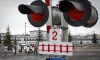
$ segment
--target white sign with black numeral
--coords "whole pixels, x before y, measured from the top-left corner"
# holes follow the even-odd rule
[[[60,29],[50,29],[49,37],[50,35],[49,40],[51,42],[62,42],[60,40],[61,38],[60,33]]]

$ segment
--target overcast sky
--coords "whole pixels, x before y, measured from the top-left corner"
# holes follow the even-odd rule
[[[37,28],[32,26],[28,21],[27,16],[22,14],[18,11],[18,5],[23,4],[29,4],[34,0],[0,0],[0,33],[5,33],[8,25],[10,26],[11,35],[12,34],[24,34],[25,30],[25,23],[28,23],[26,25],[27,29],[27,33],[29,33],[29,31],[37,30]],[[100,19],[99,21],[100,18],[99,18],[97,23],[94,27],[90,28],[86,28],[81,26],[82,27],[73,27],[69,25],[69,28],[71,32],[71,34],[87,34],[95,32],[94,31],[99,34],[100,34]],[[89,0],[93,6],[95,6],[98,12],[99,15],[100,13],[100,0]],[[58,0],[53,0],[53,3],[51,4],[56,5],[56,2],[57,4]],[[43,30],[46,30],[46,25],[40,28]]]

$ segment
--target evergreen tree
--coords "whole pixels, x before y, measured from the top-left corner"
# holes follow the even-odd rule
[[[97,38],[95,33],[94,32],[92,39],[92,43],[96,44],[97,42]]]
[[[12,42],[11,41],[10,29],[8,25],[7,29],[6,36],[5,36],[3,44],[6,46],[9,46],[7,47],[11,46]]]
[[[83,41],[82,40],[80,41],[81,47],[82,48]]]
[[[39,46],[39,42],[42,41],[43,41],[43,35],[41,30],[40,29],[39,27],[38,33],[36,37],[37,43],[38,48]]]
[[[43,35],[41,30],[39,30],[36,38],[37,41],[42,41],[43,39]]]
[[[71,35],[69,31],[68,38],[68,42],[71,42],[73,40]]]
[[[81,39],[80,44],[83,44],[83,41]]]

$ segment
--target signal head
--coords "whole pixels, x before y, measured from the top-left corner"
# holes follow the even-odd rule
[[[48,8],[44,2],[42,1],[37,1],[39,0],[35,1],[34,1],[29,5],[21,4],[21,6],[20,4],[18,8],[21,13],[23,14],[27,14],[28,19],[31,24],[32,25],[36,27],[40,27],[44,25],[47,21],[49,16],[49,12]]]
[[[62,11],[65,19],[67,23],[71,25],[76,27],[79,26],[85,25],[86,21],[87,22],[91,15],[92,10],[90,9],[92,9],[91,6],[90,2],[87,0],[77,0],[79,1],[73,0],[64,0],[60,2],[59,7],[60,11]],[[63,7],[64,7],[64,8],[63,9]]]

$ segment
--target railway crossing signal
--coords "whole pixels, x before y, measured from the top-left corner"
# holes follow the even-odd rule
[[[63,15],[67,23],[71,25],[76,27],[81,26],[88,27],[92,27],[97,23],[98,17],[98,13],[95,7],[91,5],[91,3],[87,0],[64,0],[59,2],[59,8],[61,12],[62,10],[63,14]]]
[[[44,23],[45,25],[47,21],[49,16],[49,12],[48,8],[45,3],[41,0],[35,0],[37,1],[33,1],[30,5],[27,5],[23,4],[19,5],[18,10],[19,8],[20,13],[25,14],[27,14],[28,19],[31,24],[32,25],[36,27],[40,27],[44,25]]]

